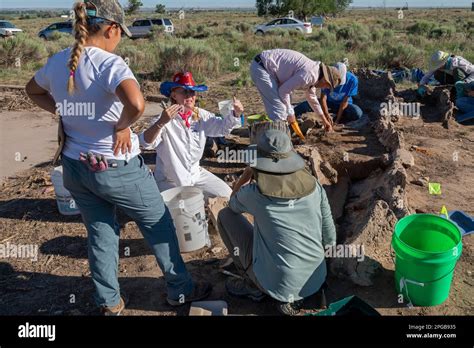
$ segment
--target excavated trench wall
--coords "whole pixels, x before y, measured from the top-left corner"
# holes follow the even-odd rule
[[[377,157],[364,162],[355,163],[350,161],[334,164],[326,162],[314,146],[306,145],[297,146],[296,151],[308,160],[310,168],[326,190],[337,226],[337,243],[355,248],[363,248],[364,254],[363,261],[355,257],[331,258],[329,262],[330,272],[345,279],[349,277],[354,283],[364,286],[372,285],[374,277],[385,262],[390,262],[390,242],[397,220],[412,212],[407,204],[406,191],[407,177],[406,168],[414,165],[414,159],[410,152],[405,149],[403,134],[397,131],[389,115],[384,115],[381,109],[382,103],[395,102],[395,83],[389,74],[377,75],[365,70],[357,71],[359,79],[359,97],[357,102],[368,116],[370,120],[370,125],[387,152],[384,156]]]

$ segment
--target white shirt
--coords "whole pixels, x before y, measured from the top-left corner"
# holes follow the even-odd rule
[[[157,182],[165,180],[169,182],[174,186],[193,186],[198,178],[200,169],[199,162],[202,157],[206,142],[206,137],[220,137],[229,134],[232,129],[240,125],[240,118],[234,117],[233,114],[226,115],[222,118],[203,109],[197,108],[199,115],[199,120],[194,120],[190,117],[190,126],[188,129],[179,115],[174,118],[163,127],[153,143],[147,143],[144,138],[144,132],[139,135],[140,144],[146,149],[156,149],[157,154],[156,159],[156,166],[154,174]],[[151,121],[150,126],[157,122],[161,116],[161,114]]]
[[[117,157],[113,153],[113,143],[114,127],[117,123],[123,109],[123,105],[115,93],[116,88],[125,80],[131,79],[136,81],[133,73],[121,57],[96,47],[85,47],[80,57],[78,67],[75,73],[75,81],[76,89],[73,95],[69,95],[67,91],[67,84],[70,73],[68,63],[71,47],[61,51],[49,58],[46,64],[35,75],[35,81],[41,87],[50,92],[62,117],[66,140],[62,155],[78,160],[81,152],[91,152],[104,155],[109,159],[124,160],[129,160],[140,153],[138,137],[132,133],[132,152],[125,155],[120,153]]]

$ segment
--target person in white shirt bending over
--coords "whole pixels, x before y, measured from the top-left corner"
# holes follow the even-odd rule
[[[206,142],[206,137],[221,137],[227,135],[234,128],[240,126],[240,117],[243,112],[243,107],[240,101],[234,98],[233,103],[234,110],[230,114],[219,117],[212,113],[195,106],[196,98],[196,92],[203,92],[209,89],[204,85],[196,85],[191,72],[175,73],[171,82],[163,82],[160,87],[160,92],[171,99],[172,105],[166,109],[156,118],[151,122],[151,126],[139,136],[140,144],[146,149],[156,149],[157,154],[154,175],[161,192],[171,188],[183,186],[194,186],[202,189],[205,197],[230,197],[232,190],[225,182],[200,166],[199,162],[203,154]]]

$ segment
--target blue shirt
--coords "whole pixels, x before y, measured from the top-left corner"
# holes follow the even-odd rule
[[[346,72],[346,81],[344,85],[341,85],[335,88],[331,94],[330,89],[322,89],[322,93],[326,95],[328,99],[328,103],[333,104],[340,104],[347,95],[348,97],[348,103],[353,104],[352,97],[358,94],[358,80],[356,76],[350,72]]]
[[[311,194],[301,198],[293,200],[269,197],[260,193],[256,183],[243,186],[230,200],[229,206],[234,212],[239,213],[247,212],[254,216],[253,259],[253,271],[260,285],[274,298],[282,302],[289,302],[296,301],[314,294],[321,286],[326,278],[325,247],[336,244],[336,232],[328,200],[325,191],[319,183]]]

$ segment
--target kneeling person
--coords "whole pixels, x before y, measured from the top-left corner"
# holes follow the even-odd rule
[[[278,309],[284,314],[292,315],[298,313],[298,305],[303,299],[316,293],[324,283],[327,274],[324,256],[325,246],[336,244],[336,234],[331,212],[325,191],[315,178],[305,170],[305,161],[292,150],[291,141],[287,134],[276,130],[267,130],[260,138],[256,147],[251,145],[250,150],[257,151],[257,163],[254,168],[248,167],[242,176],[236,183],[228,207],[220,211],[218,219],[219,232],[237,267],[244,276],[244,280],[232,278],[225,285],[230,294],[259,300],[266,294],[278,301]],[[254,220],[253,227],[241,213],[253,214]]]

